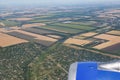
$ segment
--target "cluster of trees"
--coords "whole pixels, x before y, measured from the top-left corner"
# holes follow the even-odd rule
[[[29,74],[30,78],[29,80],[36,80],[34,79],[41,80],[67,80],[68,71],[70,64],[71,64],[77,61],[93,61],[104,62],[116,59],[114,58],[113,58],[99,54],[98,54],[84,50],[84,49],[79,50],[71,48],[61,45],[57,46],[55,46],[54,49],[52,49],[48,50],[46,54],[48,55],[43,59],[45,60],[40,61],[39,57],[36,61],[35,60],[29,68],[30,76]]]
[[[27,66],[36,56],[41,54],[41,52],[45,47],[42,46],[34,43],[24,43],[26,44],[21,44],[8,47],[4,48],[0,48],[0,80],[24,80],[25,78],[24,74],[26,73],[24,72]]]

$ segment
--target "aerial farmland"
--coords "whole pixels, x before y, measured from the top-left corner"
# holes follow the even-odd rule
[[[3,80],[67,80],[67,77],[69,69],[70,64],[80,61],[80,62],[85,61],[89,61],[106,62],[120,59],[120,19],[119,21],[120,15],[119,16],[120,12],[119,6],[114,7],[114,8],[109,6],[105,7],[105,6],[101,7],[99,6],[93,7],[89,6],[89,7],[74,6],[47,7],[35,6],[33,7],[29,7],[13,8],[9,7],[9,8],[5,7],[1,8],[0,6],[0,79]]]

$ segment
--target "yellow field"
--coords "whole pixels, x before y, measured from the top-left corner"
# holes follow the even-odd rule
[[[65,44],[72,44],[81,45],[82,46],[91,42],[92,41],[87,40],[83,40],[71,38],[67,39],[64,43]]]
[[[87,32],[89,33],[84,33],[79,35],[73,36],[73,38],[78,39],[83,39],[89,37],[91,37],[99,33],[91,32]]]
[[[40,26],[44,26],[46,24],[42,23],[35,23],[31,24],[26,24],[21,27],[31,27]]]
[[[11,28],[11,29],[16,30],[21,29],[21,27],[15,26],[9,28]],[[11,30],[11,31],[12,31],[13,30]]]
[[[5,34],[3,33],[0,33],[0,47],[4,47],[13,45],[27,42],[29,41],[21,39]]]
[[[109,40],[109,41],[101,44],[94,47],[92,48],[101,49],[111,46],[115,44],[120,43],[120,37],[118,36],[110,35],[106,34],[102,34],[94,37],[95,38],[107,40]]]
[[[0,28],[0,32],[5,32],[6,30],[4,28]]]
[[[96,35],[98,33],[93,32],[89,32],[87,33],[81,34],[80,36],[90,37]]]
[[[32,20],[32,18],[13,18],[8,20],[14,20],[21,21],[25,21]]]
[[[112,31],[107,32],[108,34],[119,35],[120,35],[120,31],[116,30],[112,30]]]
[[[61,39],[61,36],[55,35],[48,35],[46,36],[50,37],[58,39]]]
[[[36,38],[34,39],[46,41],[56,42],[58,39],[55,39],[45,36],[32,33],[20,30],[14,30],[16,31],[27,35],[34,36]]]

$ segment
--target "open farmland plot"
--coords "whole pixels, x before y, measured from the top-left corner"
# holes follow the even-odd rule
[[[41,27],[31,27],[39,30],[44,30],[52,33],[50,33],[50,34],[55,35],[66,36],[70,34],[68,33],[62,32],[54,30],[48,29]],[[49,34],[48,34],[48,35],[49,35]]]
[[[31,41],[36,37],[33,36],[24,34],[16,31],[11,31],[13,32],[8,32],[7,34],[17,37],[23,39],[30,41]]]
[[[107,34],[117,35],[120,36],[120,31],[116,30],[112,30],[112,31],[107,32]]]
[[[120,37],[118,36],[111,35],[105,34],[100,34],[100,35],[93,37],[96,38],[101,39],[108,40],[108,42],[103,43],[94,47],[94,48],[99,49],[103,49],[110,46],[114,45],[118,43],[120,43]]]
[[[86,25],[87,27],[87,25],[90,26],[91,26],[97,23],[96,21],[87,21],[83,22],[72,22],[69,24],[73,24],[82,25]]]
[[[6,32],[5,28],[0,28],[0,32]]]
[[[22,30],[34,33],[39,34],[52,34],[56,32],[46,30],[41,28],[42,29],[38,29],[33,27],[32,28],[28,28],[22,29]]]
[[[44,26],[46,24],[42,23],[33,23],[31,24],[25,24],[21,26],[24,27],[31,27],[40,26]]]
[[[55,43],[55,41],[44,40],[40,40],[39,38],[37,39],[34,40],[34,41],[39,44],[47,46],[49,46]]]
[[[30,41],[35,41],[36,42],[46,46],[49,46],[59,40],[58,39],[54,39],[46,36],[48,36],[38,35],[38,34],[30,33],[30,32],[22,31],[22,30],[15,30],[15,32],[13,33],[11,32],[9,34],[19,37],[19,38],[23,38]],[[49,44],[47,44],[49,42]],[[17,32],[17,33],[16,33]],[[44,42],[43,41],[44,41]],[[47,43],[46,42],[47,42]]]
[[[57,39],[61,39],[63,37],[56,35],[50,35],[50,34],[46,36],[51,37]]]
[[[4,47],[18,44],[23,43],[29,42],[26,40],[15,37],[2,33],[0,33],[0,47]]]
[[[87,40],[83,40],[71,38],[67,39],[64,43],[65,44],[72,44],[81,45],[82,46],[87,44],[91,42],[92,41]]]
[[[33,19],[31,18],[12,18],[8,20],[12,20],[15,21],[13,20],[18,21],[28,21]]]
[[[101,50],[105,51],[116,54],[120,56],[120,43],[116,44],[115,44],[111,46],[107,47]]]
[[[15,26],[19,26],[21,24],[18,22],[5,20],[3,20],[1,21],[0,22],[2,22],[5,26],[10,27]]]
[[[38,19],[34,19],[29,21],[31,23],[50,23],[51,21],[50,20]]]
[[[85,25],[70,24],[60,23],[56,23],[52,25],[63,27],[66,27],[76,29],[84,30],[88,30],[95,29],[93,27]]]
[[[48,29],[60,32],[69,33],[76,33],[81,32],[81,30],[68,28],[66,27],[54,26],[50,25],[52,26],[47,25],[46,26],[42,26],[41,28]]]
[[[89,37],[91,37],[99,33],[92,32],[88,32],[88,33],[81,34],[80,36]]]

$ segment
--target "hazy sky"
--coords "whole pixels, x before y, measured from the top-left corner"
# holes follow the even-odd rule
[[[0,0],[0,4],[8,4],[6,5],[13,4],[44,4],[42,5],[49,4],[75,4],[78,3],[76,4],[90,3],[110,3],[108,4],[112,3],[110,4],[115,3],[120,3],[120,0]]]

